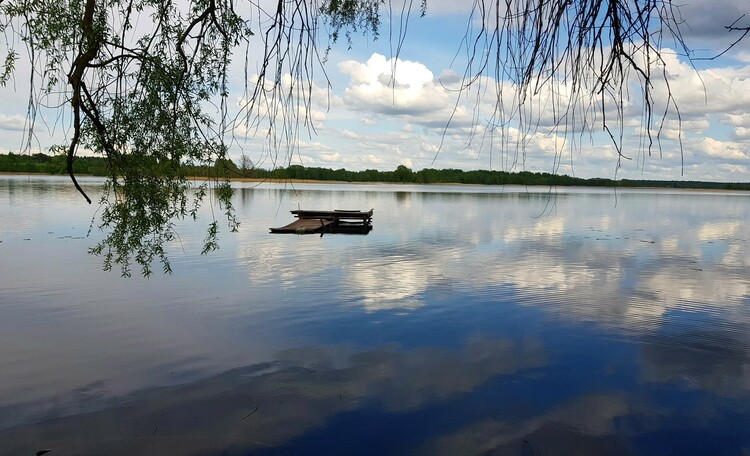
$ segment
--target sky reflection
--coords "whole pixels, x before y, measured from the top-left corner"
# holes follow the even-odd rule
[[[173,247],[173,276],[125,279],[100,271],[99,260],[84,253],[93,238],[73,239],[67,230],[87,228],[93,214],[56,189],[67,184],[53,179],[26,183],[0,178],[0,203],[13,212],[0,235],[0,454],[28,454],[49,447],[63,454],[645,454],[740,454],[750,451],[750,281],[747,273],[750,207],[747,195],[688,192],[664,192],[577,190],[555,194],[507,188],[384,186],[242,186],[236,197],[241,227],[239,235],[222,235],[220,251],[208,256],[196,255],[204,225],[180,224],[180,244]],[[374,230],[367,236],[268,235],[268,227],[286,224],[297,207],[308,209],[375,209]]]

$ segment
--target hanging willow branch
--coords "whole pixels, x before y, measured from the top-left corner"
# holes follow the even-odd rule
[[[230,230],[239,227],[232,208],[229,183],[219,177],[221,164],[227,162],[226,125],[227,76],[232,52],[253,35],[231,0],[198,0],[187,2],[136,0],[122,1],[82,0],[4,1],[0,6],[4,18],[3,29],[9,28],[25,42],[31,56],[41,56],[41,64],[34,68],[32,78],[42,82],[42,95],[32,97],[33,102],[60,94],[59,105],[68,105],[71,114],[69,139],[66,145],[53,148],[65,152],[67,170],[74,185],[90,204],[91,200],[78,183],[74,171],[75,156],[82,150],[107,157],[109,173],[102,199],[101,226],[106,236],[91,251],[103,257],[106,270],[118,265],[123,275],[129,275],[131,263],[137,263],[145,275],[151,274],[154,261],[160,261],[165,272],[171,269],[164,245],[175,238],[175,219],[195,217],[205,197],[210,194],[223,210]],[[196,165],[215,170],[211,178],[194,186],[185,174],[186,167]],[[218,223],[214,218],[207,231],[203,252],[217,247]],[[217,99],[220,109],[212,110]],[[12,70],[13,62],[3,67]]]
[[[658,0],[494,0],[476,0],[473,5],[471,23],[479,25],[468,30],[461,45],[466,63],[458,98],[484,93],[490,84],[496,102],[487,122],[490,141],[498,140],[509,158],[505,165],[511,167],[524,163],[527,140],[542,127],[545,132],[573,138],[600,131],[610,138],[620,159],[630,159],[622,144],[625,110],[634,95],[643,103],[642,127],[649,156],[660,139],[663,122],[671,112],[680,120],[679,110],[672,93],[663,55],[667,38],[678,53],[690,54],[680,31],[676,5]],[[655,97],[655,86],[658,82],[665,88],[666,98]]]

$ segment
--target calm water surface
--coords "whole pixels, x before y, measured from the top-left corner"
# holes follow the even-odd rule
[[[221,250],[206,256],[198,255],[210,212],[198,223],[180,224],[180,239],[170,246],[174,275],[127,279],[101,271],[101,260],[86,253],[101,235],[89,226],[97,207],[85,205],[66,179],[0,176],[0,455],[32,455],[40,449],[53,449],[52,455],[409,455],[749,455],[750,444],[750,193],[568,189],[366,185],[237,185],[236,204],[242,231],[222,236]],[[269,235],[268,227],[286,225],[296,209],[375,209],[374,229],[368,236]],[[85,183],[95,195],[99,182]]]

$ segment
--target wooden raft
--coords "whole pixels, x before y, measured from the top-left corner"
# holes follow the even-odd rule
[[[372,223],[373,209],[368,211],[348,210],[320,211],[302,210],[294,210],[290,212],[298,219],[293,222],[285,226],[277,228],[270,228],[270,233],[292,233],[297,234],[328,233],[365,234],[372,230]]]

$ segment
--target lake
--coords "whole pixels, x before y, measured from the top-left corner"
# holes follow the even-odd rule
[[[179,239],[169,246],[174,274],[127,278],[101,270],[101,259],[86,252],[102,236],[91,222],[98,207],[86,205],[66,178],[0,176],[0,455],[31,455],[48,448],[52,455],[394,455],[750,455],[750,193],[735,192],[452,186],[294,184],[235,184],[240,233],[222,233],[220,249],[206,256],[198,255],[211,211],[203,211],[200,221],[179,223]],[[374,209],[373,231],[368,235],[271,235],[267,228],[286,225],[295,209]],[[97,194],[101,181],[82,179],[90,194]]]

